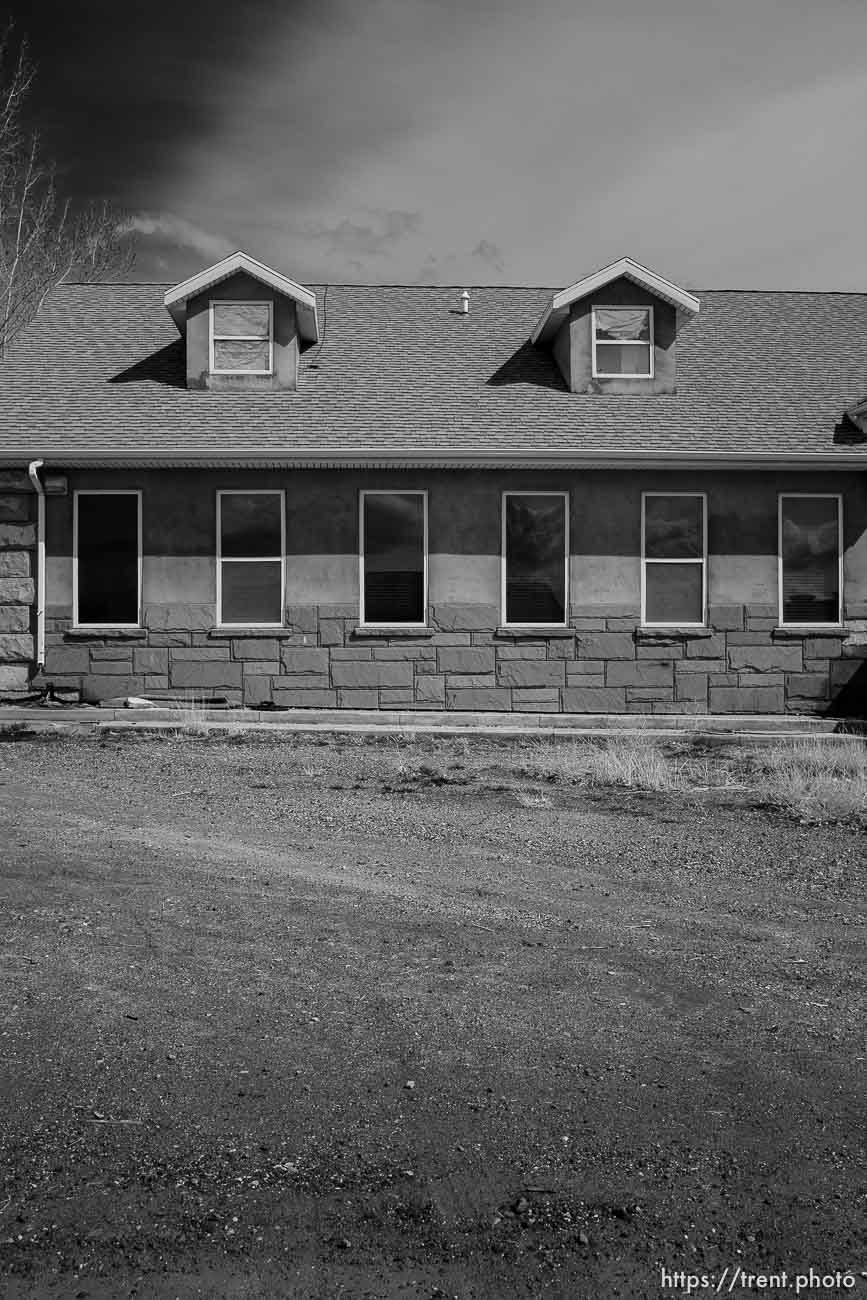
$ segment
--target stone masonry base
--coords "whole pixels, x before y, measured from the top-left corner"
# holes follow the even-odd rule
[[[31,521],[35,499],[25,474],[0,472],[0,696],[13,697],[28,690],[34,652],[33,628],[34,610],[33,553],[36,545],[35,526]]]
[[[728,714],[829,713],[863,714],[867,705],[867,637],[842,630],[794,632],[777,628],[774,607],[752,605],[711,608],[709,629],[641,630],[636,610],[625,607],[585,607],[567,629],[517,631],[498,628],[496,607],[451,604],[431,608],[430,627],[421,631],[369,630],[358,627],[356,607],[346,605],[289,607],[285,630],[215,630],[212,606],[150,606],[141,631],[74,630],[64,611],[49,611],[45,672],[33,683],[73,691],[89,702],[128,696],[198,700],[219,698],[231,705],[324,709],[415,709],[536,713]],[[9,610],[29,591],[26,573],[28,523],[0,524],[0,535],[15,572],[4,578]],[[2,636],[22,658],[2,667],[18,682],[32,643],[28,632],[22,629]]]

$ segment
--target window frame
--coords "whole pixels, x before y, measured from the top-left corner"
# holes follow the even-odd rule
[[[654,309],[653,304],[612,304],[594,303],[591,310],[592,378],[625,380],[653,379],[655,372],[655,332]],[[649,312],[649,342],[627,340],[617,344],[612,340],[598,341],[596,335],[596,312],[608,310],[640,310]],[[597,359],[597,347],[620,346],[637,346],[649,348],[649,372],[638,374],[609,373],[600,369]]]
[[[501,554],[500,558],[501,576],[501,627],[519,630],[533,628],[548,629],[560,629],[569,627],[570,601],[570,521],[571,499],[569,490],[540,491],[508,489],[501,492]],[[564,562],[563,621],[554,623],[519,623],[507,621],[507,498],[512,497],[561,497],[564,501]]]
[[[407,629],[426,629],[428,625],[429,538],[428,531],[428,489],[359,489],[359,629],[395,628],[400,630]],[[365,553],[364,548],[365,526],[365,501],[368,496],[385,496],[388,495],[407,496],[412,495],[421,496],[423,500],[423,621],[418,623],[387,621],[389,622],[367,622],[365,615]]]
[[[73,570],[72,575],[73,613],[72,628],[86,630],[95,628],[130,629],[140,629],[142,625],[142,584],[143,528],[142,489],[75,489],[73,495]],[[79,618],[79,497],[84,496],[108,496],[135,496],[137,500],[137,620],[131,623],[112,622],[82,623]]]
[[[278,629],[285,627],[286,583],[286,522],[285,491],[281,489],[216,489],[216,628],[239,629]],[[281,616],[279,622],[248,622],[234,623],[224,621],[222,617],[222,519],[222,497],[231,495],[258,496],[270,495],[280,497],[280,521],[281,527],[280,550],[280,602]],[[274,563],[278,556],[239,557],[231,556],[226,558],[226,562],[247,564],[261,562]]]
[[[843,626],[844,618],[843,561],[844,557],[843,544],[843,493],[803,492],[782,492],[778,493],[777,567],[778,571],[778,627],[808,631],[815,630],[839,629]],[[836,622],[808,623],[785,623],[784,616],[783,585],[784,581],[783,562],[783,502],[787,499],[804,499],[836,500],[837,504],[837,544],[838,592],[837,609],[838,617]]]
[[[708,518],[707,493],[698,491],[664,491],[655,490],[641,492],[641,563],[640,584],[641,606],[641,627],[645,629],[686,628],[706,628],[708,624]],[[674,558],[660,559],[648,558],[646,554],[646,499],[655,497],[700,499],[702,503],[702,558]],[[702,619],[698,622],[684,621],[648,622],[646,615],[646,573],[648,564],[657,565],[702,565]]]
[[[210,373],[216,375],[272,375],[274,368],[274,302],[269,299],[247,300],[221,299],[209,299],[209,363]],[[269,350],[268,368],[253,370],[244,369],[236,370],[217,368],[215,364],[215,342],[224,341],[240,341],[263,342],[263,337],[251,335],[225,335],[215,333],[215,306],[267,306],[269,318],[268,338]]]

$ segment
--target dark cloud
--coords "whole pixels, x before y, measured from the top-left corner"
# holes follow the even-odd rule
[[[307,0],[249,0],[230,5],[213,0],[184,0],[180,3],[104,0],[67,4],[46,0],[36,5],[15,0],[4,8],[20,37],[26,35],[39,73],[31,104],[32,122],[40,130],[46,155],[55,159],[67,191],[76,196],[104,195],[127,207],[147,207],[150,187],[170,172],[190,141],[208,132],[228,88],[244,76],[261,52],[263,33],[274,26],[276,9],[281,24],[312,9]]]

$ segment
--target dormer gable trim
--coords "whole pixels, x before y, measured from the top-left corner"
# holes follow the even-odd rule
[[[238,272],[244,272],[254,279],[296,302],[299,335],[308,343],[315,343],[320,340],[315,293],[239,250],[220,261],[173,287],[164,295],[164,304],[179,330],[183,333],[187,301]]]
[[[548,342],[553,337],[568,314],[572,304],[592,295],[617,279],[625,278],[678,309],[690,315],[697,315],[700,309],[700,299],[626,256],[553,295],[550,305],[544,311],[531,334],[530,341],[535,344]]]
[[[847,408],[845,414],[849,419],[862,433],[867,434],[867,396]]]

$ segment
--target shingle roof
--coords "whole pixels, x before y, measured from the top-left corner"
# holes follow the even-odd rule
[[[867,465],[867,438],[843,413],[867,394],[867,294],[728,291],[701,292],[701,314],[683,325],[678,340],[676,396],[589,396],[568,393],[548,349],[529,344],[529,334],[552,295],[551,289],[476,287],[468,316],[458,312],[459,290],[441,287],[316,286],[323,339],[302,355],[297,392],[233,393],[186,390],[180,337],[163,304],[164,284],[67,285],[55,291],[0,367],[0,461],[7,464],[43,456],[47,464],[112,463],[405,463],[613,463],[622,458],[722,462],[772,456],[781,463],[802,458]]]

